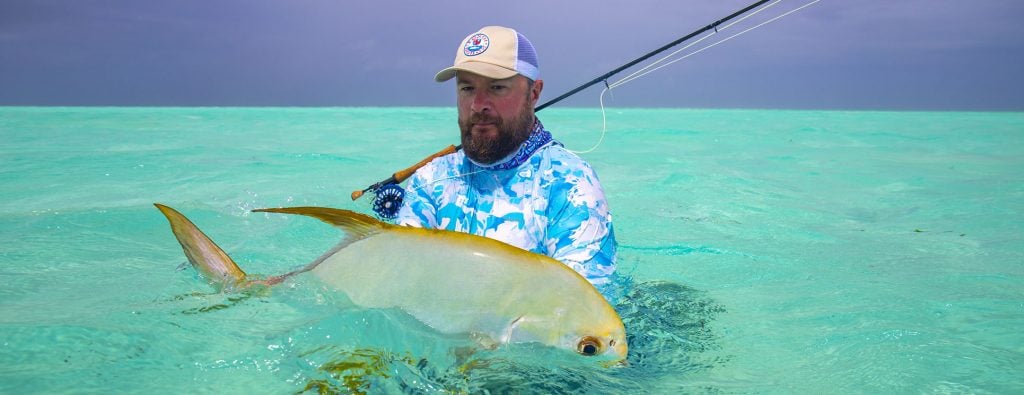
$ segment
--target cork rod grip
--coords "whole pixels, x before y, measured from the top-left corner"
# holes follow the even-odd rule
[[[412,166],[394,173],[390,178],[372,185],[363,190],[352,191],[351,198],[354,201],[360,198],[368,191],[375,190],[386,184],[393,183],[400,183],[404,181],[413,174],[417,170],[436,158],[456,152],[460,148],[454,145],[449,145],[449,146],[436,153],[431,155]]]
[[[403,170],[397,172],[392,175],[396,183],[400,183],[404,181],[409,177],[417,170],[436,158],[456,152],[457,148],[453,145],[449,145],[449,146],[438,152],[424,159],[412,166]]]

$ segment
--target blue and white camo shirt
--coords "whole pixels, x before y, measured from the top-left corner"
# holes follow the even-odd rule
[[[615,270],[616,247],[611,216],[602,188],[595,173],[588,163],[551,139],[550,135],[538,121],[533,132],[517,153],[493,166],[482,166],[473,162],[461,151],[438,158],[417,171],[407,184],[405,198],[396,222],[401,225],[451,230],[489,237],[534,252],[550,256],[566,264],[596,285],[607,284]]]

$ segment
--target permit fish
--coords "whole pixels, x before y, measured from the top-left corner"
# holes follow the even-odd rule
[[[267,208],[252,211],[310,216],[341,229],[345,235],[338,244],[304,267],[282,275],[259,279],[250,278],[229,256],[182,214],[162,204],[154,204],[169,220],[173,232],[193,267],[215,286],[228,291],[246,288],[255,284],[274,285],[300,273],[310,272],[325,284],[342,292],[356,305],[367,308],[399,308],[442,334],[466,334],[489,346],[535,342],[610,361],[623,361],[628,351],[624,325],[617,313],[593,285],[575,271],[555,259],[521,249],[493,239],[459,232],[392,225],[366,215],[347,210],[318,207]]]

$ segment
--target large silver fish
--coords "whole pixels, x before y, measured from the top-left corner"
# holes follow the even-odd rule
[[[299,273],[310,271],[325,283],[343,292],[357,305],[370,308],[399,308],[443,334],[470,334],[486,344],[497,345],[518,342],[535,342],[566,349],[588,356],[599,356],[618,361],[625,359],[628,349],[623,322],[602,295],[583,277],[557,260],[484,237],[457,232],[390,225],[365,215],[345,210],[316,207],[262,209],[253,211],[307,215],[343,229],[345,235],[339,244],[305,267],[284,275],[253,281],[223,251],[184,216],[168,206],[155,204],[167,218],[190,263],[205,277],[219,287],[240,288],[256,283],[273,285]]]

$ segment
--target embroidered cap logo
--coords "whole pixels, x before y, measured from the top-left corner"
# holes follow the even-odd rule
[[[463,52],[465,56],[473,56],[478,55],[486,51],[489,46],[489,40],[488,36],[482,33],[477,33],[469,38],[465,44]]]

